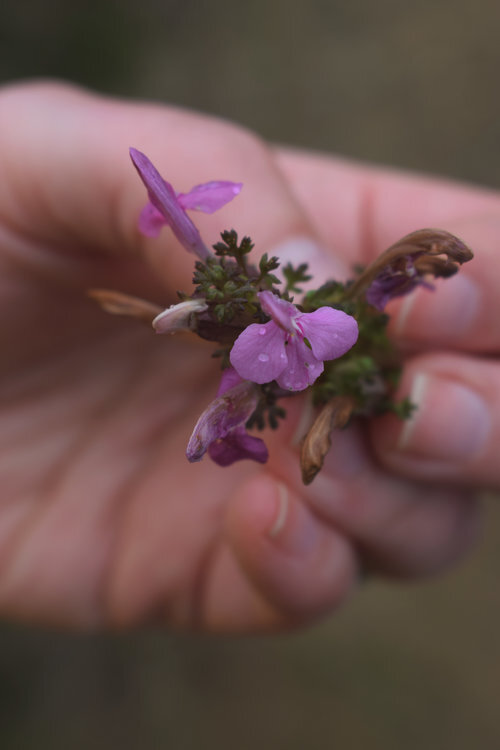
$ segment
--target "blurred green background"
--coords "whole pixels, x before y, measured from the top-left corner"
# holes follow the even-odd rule
[[[273,638],[205,639],[154,632],[136,634],[77,636],[3,625],[0,629],[0,749],[159,748],[306,748],[463,749],[500,747],[500,656],[496,633],[500,630],[500,595],[497,579],[500,562],[500,512],[495,498],[485,499],[488,509],[484,543],[467,562],[440,580],[406,587],[371,581],[339,615],[305,633]],[[110,93],[172,102],[240,121],[268,138],[401,167],[431,172],[500,187],[499,133],[500,5],[497,0],[422,0],[404,3],[399,0],[255,0],[248,4],[217,0],[152,0],[109,2],[90,0],[3,0],[0,10],[0,82],[37,75],[63,77]]]

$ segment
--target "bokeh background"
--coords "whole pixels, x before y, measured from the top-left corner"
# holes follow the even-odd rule
[[[156,632],[80,636],[0,625],[0,748],[28,750],[163,748],[220,750],[358,748],[393,750],[499,748],[500,633],[500,511],[497,497],[486,497],[487,517],[483,542],[467,562],[439,580],[405,587],[369,580],[358,597],[336,617],[304,633],[270,638],[203,638]],[[376,0],[252,0],[251,4],[224,0],[100,0],[3,0],[0,9],[0,82],[36,76],[60,76],[106,92],[177,103],[239,121],[270,139],[419,171],[431,172],[500,188],[499,138],[500,4],[497,0]]]

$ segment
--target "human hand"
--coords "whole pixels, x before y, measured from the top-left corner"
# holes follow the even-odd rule
[[[495,194],[351,165],[322,156],[273,149],[245,130],[214,119],[166,107],[113,101],[58,84],[29,84],[4,88],[0,95],[0,235],[2,347],[0,406],[0,613],[5,617],[74,626],[129,625],[155,620],[175,626],[230,631],[282,628],[304,623],[335,608],[356,584],[361,566],[396,576],[431,574],[463,553],[477,528],[477,504],[458,484],[499,483],[493,458],[497,363],[476,358],[475,352],[495,353],[499,339],[490,320],[500,282],[494,263],[486,267],[499,230]],[[300,406],[291,406],[289,424],[267,438],[271,461],[264,467],[245,462],[223,470],[207,460],[193,466],[185,460],[184,449],[195,421],[217,391],[217,364],[208,356],[213,348],[198,341],[157,337],[133,321],[106,317],[84,294],[89,287],[111,287],[167,304],[175,301],[175,289],[189,289],[192,261],[167,231],[154,241],[138,235],[137,218],[146,198],[126,156],[130,145],[145,151],[179,190],[213,178],[244,182],[244,195],[219,214],[195,221],[208,245],[223,227],[250,234],[261,252],[307,255],[312,270],[333,275],[375,255],[406,232],[431,224],[459,233],[476,251],[476,260],[434,295],[418,291],[411,311],[403,301],[397,320],[414,348],[436,347],[439,351],[410,358],[401,387],[407,390],[415,373],[435,373],[438,377],[410,428],[385,418],[372,426],[371,439],[385,469],[372,458],[367,436],[357,427],[338,434],[321,474],[308,489],[301,485],[292,437],[300,419]],[[462,406],[466,385],[484,396],[493,427],[470,461],[451,455],[480,433],[479,422],[460,439],[457,426],[439,434],[439,446],[449,458],[411,457],[407,449],[423,434],[423,445]],[[484,294],[466,307],[464,286],[470,278]],[[406,431],[406,451],[393,447],[400,431]]]

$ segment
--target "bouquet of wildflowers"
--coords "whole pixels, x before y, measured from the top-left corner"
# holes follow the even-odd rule
[[[187,213],[188,209],[212,213],[237,196],[243,185],[223,180],[195,186],[189,193],[176,193],[144,154],[131,148],[131,158],[150,198],[139,218],[139,228],[146,236],[156,236],[166,224],[182,246],[196,256],[191,294],[179,292],[179,302],[163,311],[147,301],[109,290],[91,290],[90,294],[110,313],[134,316],[150,322],[157,333],[171,333],[186,329],[215,344],[213,356],[220,359],[221,377],[218,391],[198,420],[186,449],[187,460],[200,461],[206,453],[221,467],[245,458],[264,463],[269,455],[264,441],[248,430],[261,430],[268,425],[274,430],[285,415],[286,399],[306,390],[318,412],[300,447],[303,482],[309,484],[317,474],[330,447],[332,430],[346,426],[351,418],[391,411],[406,419],[414,408],[408,400],[394,401],[394,393],[401,370],[401,358],[386,333],[388,317],[384,310],[389,300],[410,293],[420,284],[432,288],[431,278],[452,276],[463,262],[472,259],[472,252],[457,238],[443,230],[424,229],[405,236],[364,269],[357,269],[351,281],[331,280],[304,294],[301,286],[313,278],[307,263],[280,267],[279,258],[264,254],[256,261],[250,237],[239,238],[234,230],[221,232],[221,240],[209,250]]]

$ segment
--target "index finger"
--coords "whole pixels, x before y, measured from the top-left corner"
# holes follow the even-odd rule
[[[108,99],[65,84],[44,82],[10,86],[0,90],[0,235],[5,234],[1,253],[16,263],[64,278],[76,277],[78,283],[100,284],[99,274],[113,264],[115,287],[123,281],[122,269],[145,259],[170,292],[190,286],[194,258],[186,253],[167,229],[156,239],[142,237],[137,228],[138,215],[147,201],[146,192],[129,161],[129,146],[144,151],[179,193],[206,181],[221,179],[244,183],[244,194],[216,215],[198,214],[196,223],[207,245],[219,241],[221,230],[235,228],[240,234],[249,234],[263,254],[286,242],[301,241],[310,247],[314,240],[313,231],[276,164],[271,150],[255,135],[241,127],[214,118],[166,106]],[[91,282],[82,271],[82,265],[92,263],[96,276]]]

